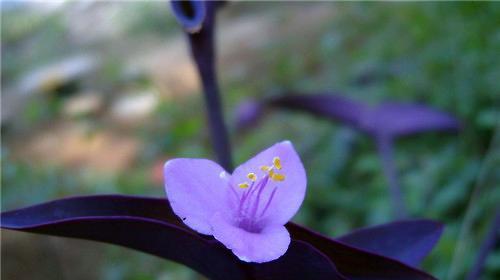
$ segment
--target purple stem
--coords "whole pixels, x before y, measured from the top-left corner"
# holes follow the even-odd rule
[[[466,279],[471,280],[479,279],[488,255],[492,251],[499,240],[500,220],[500,207],[498,207],[496,211],[495,217],[491,223],[490,228],[481,246],[475,262]]]
[[[382,165],[384,174],[388,181],[389,185],[389,189],[394,210],[395,216],[400,219],[408,216],[403,197],[399,184],[398,180],[397,173],[394,163],[394,154],[393,143],[392,138],[382,135],[380,135],[376,138],[379,154],[382,160]]]
[[[228,133],[224,120],[215,66],[215,48],[214,44],[215,22],[215,16],[216,10],[220,3],[212,1],[205,2],[206,10],[205,16],[202,27],[198,32],[193,33],[187,32],[192,56],[197,67],[201,80],[204,92],[212,143],[216,156],[217,160],[221,166],[231,173],[233,169],[231,151]],[[192,1],[186,1],[185,5],[192,4],[194,9],[195,7]]]

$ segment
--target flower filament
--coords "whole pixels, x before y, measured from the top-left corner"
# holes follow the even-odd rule
[[[275,186],[269,195],[264,206],[258,215],[261,196],[269,181],[282,182],[287,178],[283,173],[278,173],[277,171],[283,168],[279,157],[274,157],[270,166],[264,165],[259,168],[265,173],[260,179],[255,173],[251,172],[247,174],[247,178],[251,181],[238,184],[238,188],[245,189],[239,200],[238,218],[239,226],[251,232],[255,232],[259,231],[259,227],[257,223],[259,218],[263,217],[269,207],[274,196],[277,190],[277,186]]]

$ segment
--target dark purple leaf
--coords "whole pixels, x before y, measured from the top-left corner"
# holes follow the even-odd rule
[[[85,239],[104,242],[123,246],[141,251],[184,264],[212,279],[280,279],[279,275],[286,275],[288,279],[344,279],[337,271],[332,262],[314,247],[301,241],[293,241],[285,256],[275,261],[262,265],[248,264],[240,261],[220,243],[212,238],[196,234],[183,225],[171,211],[168,201],[164,199],[111,195],[67,198],[8,212],[1,213],[1,228],[59,236]],[[322,273],[314,275],[314,270]],[[283,272],[288,267],[294,268]]]
[[[21,228],[25,229],[31,226],[37,226],[45,223],[81,217],[107,217],[120,216],[152,219],[182,227],[184,227],[172,211],[169,204],[165,199],[159,198],[141,197],[121,195],[96,195],[92,196],[71,197],[44,203],[16,210],[1,213],[2,221],[2,227],[16,229]]]
[[[358,101],[353,100],[342,96],[331,94],[289,94],[269,99],[266,103],[271,106],[300,110],[347,124],[366,133],[376,136],[396,137],[429,131],[458,131],[460,126],[457,120],[451,115],[420,104],[390,103],[384,103],[375,107],[371,107]]]
[[[317,248],[331,259],[341,273],[350,279],[430,279],[435,279],[434,277],[422,271],[401,262],[397,260],[374,253],[369,252],[329,238],[293,223],[287,225],[293,239],[304,241]],[[387,236],[388,240],[393,236]]]
[[[457,120],[451,115],[420,104],[388,103],[384,103],[369,111],[361,120],[360,127],[368,133],[376,135],[382,135],[394,137],[404,136],[429,131],[448,131],[453,132],[458,131],[460,126]]]
[[[308,95],[289,94],[281,96],[275,97],[269,99],[266,104],[276,107],[281,107],[289,109],[301,110],[336,121],[338,121],[357,127],[362,117],[367,114],[369,110],[368,106],[361,103],[339,95],[325,94],[314,94]]]
[[[396,260],[360,249],[329,238],[292,223],[287,225],[292,237],[292,243],[286,254],[278,260],[264,264],[249,264],[239,261],[233,254],[214,239],[196,234],[184,226],[171,211],[168,201],[163,199],[113,195],[78,197],[59,200],[1,214],[1,228],[60,236],[87,239],[125,246],[184,264],[211,278],[222,279],[230,275],[232,279],[307,279],[344,279],[342,275],[346,275],[350,279],[434,279],[430,275]]]
[[[382,225],[361,229],[336,239],[352,246],[398,260],[412,266],[418,266],[424,257],[428,255],[439,239],[443,230],[442,224],[428,220],[411,220],[407,221],[400,221]]]
[[[245,279],[246,276],[239,263],[222,245],[214,240],[205,239],[181,226],[173,215],[166,200],[149,198],[140,198],[121,196],[90,196],[64,199],[38,205],[18,210],[2,213],[1,218],[2,228],[67,237],[79,238],[116,244],[131,248],[184,264],[211,278],[218,279],[223,279],[225,275],[232,275],[234,279]]]
[[[239,133],[245,130],[253,127],[257,124],[264,113],[264,107],[261,103],[251,100],[247,100],[242,102],[236,107],[234,111],[236,122],[236,127]]]
[[[253,268],[253,279],[296,279],[300,280],[305,279],[325,279],[323,280],[347,279],[336,270],[335,266],[327,256],[322,253],[316,248],[304,241],[293,240],[286,254],[278,259],[274,261],[266,263],[248,265]]]

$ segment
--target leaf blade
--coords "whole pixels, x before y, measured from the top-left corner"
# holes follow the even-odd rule
[[[361,229],[350,233],[336,239],[340,241],[355,247],[359,248],[388,257],[399,260],[411,266],[418,266],[424,257],[428,255],[439,239],[443,231],[443,224],[428,220],[409,220],[405,221],[400,221]]]
[[[394,259],[360,249],[330,238],[293,223],[289,223],[287,226],[291,234],[292,238],[306,242],[314,246],[330,258],[340,272],[350,279],[436,279],[427,273]]]
[[[56,236],[85,239],[123,246],[181,263],[190,267],[211,279],[227,279],[228,275],[233,279],[280,279],[279,275],[288,275],[290,279],[302,279],[313,277],[312,279],[345,279],[336,269],[334,264],[317,249],[301,241],[292,240],[290,248],[282,258],[264,265],[249,264],[240,261],[220,243],[212,238],[200,235],[187,228],[173,213],[167,199],[116,195],[90,196],[66,198],[11,211],[1,213],[1,228]],[[311,276],[311,269],[317,271],[321,269],[322,273]],[[293,273],[282,270],[290,266],[294,267]],[[304,254],[310,257],[304,259]]]

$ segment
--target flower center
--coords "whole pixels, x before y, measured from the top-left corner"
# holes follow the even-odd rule
[[[276,182],[283,182],[286,178],[284,174],[277,172],[283,168],[279,157],[274,157],[273,160],[272,165],[268,166],[261,166],[260,169],[264,172],[264,176],[260,178],[255,173],[251,172],[247,174],[248,181],[243,182],[237,185],[239,188],[246,189],[239,198],[238,213],[237,222],[238,220],[238,226],[250,232],[259,232],[261,229],[258,222],[265,214],[270,205],[277,190],[277,186],[275,185],[264,204],[260,205],[263,192],[269,184],[270,180]]]

